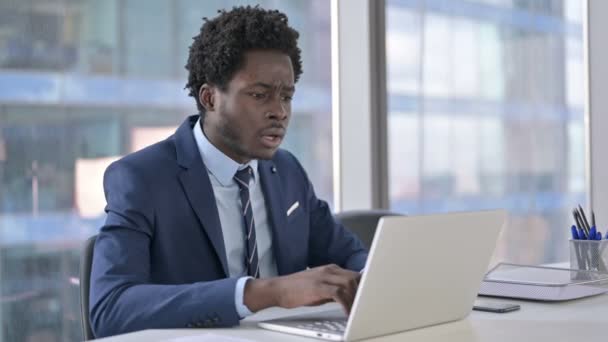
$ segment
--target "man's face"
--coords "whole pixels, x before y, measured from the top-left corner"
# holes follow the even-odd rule
[[[291,114],[291,99],[294,93],[294,74],[291,60],[288,55],[277,51],[261,50],[256,50],[245,53],[244,64],[235,74],[224,92],[215,86],[208,89],[211,93],[207,98],[212,105],[206,112],[203,126],[205,134],[215,146],[231,158],[240,163],[245,163],[252,159],[270,159],[277,150],[285,135]],[[201,98],[205,96],[201,90]]]

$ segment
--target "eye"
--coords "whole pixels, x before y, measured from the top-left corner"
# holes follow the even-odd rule
[[[281,97],[282,101],[287,102],[291,102],[292,100],[292,96],[283,96]]]
[[[265,93],[261,93],[253,92],[248,95],[252,96],[254,98],[259,100],[264,99],[266,98],[266,94]]]

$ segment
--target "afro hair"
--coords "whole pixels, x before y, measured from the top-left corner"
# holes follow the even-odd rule
[[[185,66],[189,73],[188,80],[185,88],[189,90],[189,95],[195,98],[199,112],[204,114],[204,108],[198,98],[199,89],[205,83],[216,86],[222,90],[226,90],[228,84],[234,75],[242,66],[244,62],[244,54],[250,50],[261,49],[280,51],[291,58],[296,83],[302,72],[301,51],[297,45],[299,33],[288,25],[288,19],[285,14],[276,10],[266,10],[259,7],[245,6],[247,7],[235,7],[229,11],[222,10],[218,11],[219,15],[212,19],[205,18],[199,34],[193,38],[194,42],[190,47],[188,60]]]

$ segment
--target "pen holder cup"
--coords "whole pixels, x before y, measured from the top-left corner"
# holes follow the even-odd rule
[[[608,240],[570,240],[570,261],[571,269],[592,271],[608,273]]]

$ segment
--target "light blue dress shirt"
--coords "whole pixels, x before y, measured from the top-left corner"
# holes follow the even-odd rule
[[[266,206],[259,178],[257,166],[258,160],[253,160],[246,164],[240,164],[228,157],[211,143],[202,132],[199,119],[193,129],[195,140],[209,176],[216,200],[225,247],[230,277],[240,277],[236,284],[235,297],[235,303],[236,309],[241,318],[253,314],[244,304],[244,290],[247,280],[252,278],[246,275],[245,259],[246,255],[245,229],[241,208],[238,184],[233,178],[237,171],[251,166],[254,173],[250,183],[250,195],[255,225],[260,276],[264,278],[276,276],[278,272],[272,249],[272,238],[268,220]]]

